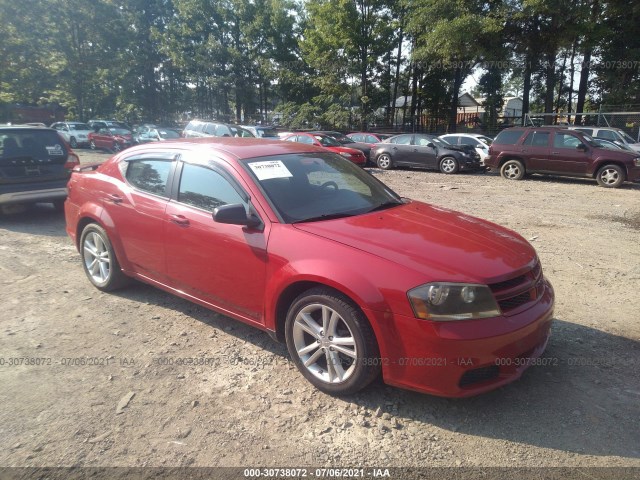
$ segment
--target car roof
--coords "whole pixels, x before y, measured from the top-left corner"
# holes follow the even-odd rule
[[[198,151],[206,151],[225,154],[239,160],[266,156],[313,152],[318,153],[326,153],[325,149],[311,145],[294,142],[284,142],[277,139],[269,139],[241,137],[198,137],[171,140],[160,143],[148,144],[129,148],[125,152],[129,154],[152,150],[164,150],[168,148],[174,148]]]
[[[19,129],[21,130],[38,131],[48,130],[56,132],[58,131],[45,126],[38,126],[22,124],[15,124],[11,125],[5,124],[0,124],[0,130],[14,130]]]

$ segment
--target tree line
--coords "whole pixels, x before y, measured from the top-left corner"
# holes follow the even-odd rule
[[[505,96],[521,96],[524,111],[586,111],[592,104],[640,104],[640,3],[621,0],[304,0],[7,0],[0,0],[0,104],[59,104],[67,110],[67,117],[82,120],[105,116],[135,121],[167,122],[198,117],[241,122],[270,121],[274,115],[287,127],[364,128],[371,125],[456,130],[457,100],[469,75],[477,76],[474,94],[482,96],[488,125],[497,125]]]

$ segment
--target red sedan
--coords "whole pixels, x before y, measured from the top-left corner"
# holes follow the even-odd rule
[[[293,133],[283,138],[284,141],[301,143],[315,146],[325,148],[330,151],[334,152],[348,159],[359,166],[366,166],[366,157],[362,151],[354,148],[345,147],[339,142],[330,136],[322,133],[300,133]]]
[[[126,129],[117,127],[103,127],[96,132],[92,132],[88,134],[89,145],[92,150],[99,149],[106,149],[115,152],[117,152],[129,147],[133,144],[133,137],[132,132]]]
[[[287,142],[238,138],[204,138],[161,142],[133,147],[115,156],[100,166],[76,167],[68,185],[69,195],[65,205],[67,231],[80,253],[86,276],[96,288],[107,291],[125,286],[131,277],[255,326],[284,342],[302,375],[323,392],[348,395],[365,387],[381,373],[385,383],[437,395],[459,397],[482,393],[514,380],[545,351],[552,319],[554,295],[533,247],[516,233],[486,221],[424,203],[401,198],[373,176],[338,155],[316,147]]]

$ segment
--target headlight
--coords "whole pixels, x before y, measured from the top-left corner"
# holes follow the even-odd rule
[[[353,155],[347,152],[339,152],[340,155],[344,157],[349,158]]]
[[[640,166],[640,157],[636,157],[635,159],[634,157],[634,162],[635,166]]]
[[[408,297],[413,309],[416,318],[439,321],[448,321],[485,318],[499,316],[501,312],[488,286],[475,284],[449,283],[442,283],[438,282],[423,285],[408,291]]]

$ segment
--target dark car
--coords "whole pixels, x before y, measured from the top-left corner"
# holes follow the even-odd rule
[[[129,278],[135,278],[268,332],[272,337],[285,342],[294,364],[308,381],[325,393],[349,395],[362,389],[380,375],[389,384],[436,395],[462,397],[483,393],[518,379],[545,352],[553,316],[554,294],[533,247],[517,233],[480,219],[399,196],[372,175],[341,156],[324,149],[293,142],[238,138],[201,138],[140,145],[119,153],[98,167],[77,168],[69,183],[69,197],[65,205],[66,230],[78,250],[87,279],[98,289],[108,291],[125,286]]]
[[[384,134],[368,132],[354,132],[347,135],[347,137],[351,139],[355,142],[363,143],[367,144],[371,146],[377,143],[383,142],[385,140],[393,136],[394,135],[388,134]]]
[[[57,209],[61,209],[67,194],[66,186],[72,169],[79,164],[79,159],[57,131],[49,128],[20,126],[0,126],[0,205],[3,211],[11,211],[14,205],[18,205],[41,202],[52,202]]]
[[[403,166],[439,170],[443,173],[452,174],[462,171],[474,171],[483,169],[480,163],[480,157],[471,146],[454,146],[432,135],[420,134],[402,134],[390,138],[372,147],[370,159],[380,168],[388,169],[398,166]]]
[[[249,131],[237,125],[211,121],[191,120],[185,127],[181,135],[186,138],[201,137],[240,137],[251,138],[256,136]]]
[[[89,135],[89,145],[92,150],[101,149],[105,149],[110,151],[117,152],[133,145],[133,136],[131,131],[120,127],[104,127],[95,132],[91,132]]]
[[[484,163],[492,170],[499,171],[504,178],[512,180],[521,180],[528,174],[547,174],[588,178],[595,178],[600,186],[614,188],[621,186],[624,181],[636,182],[640,180],[640,158],[639,153],[613,150],[599,146],[590,136],[582,132],[555,127],[518,127],[502,131],[494,140],[489,150],[489,156]]]

